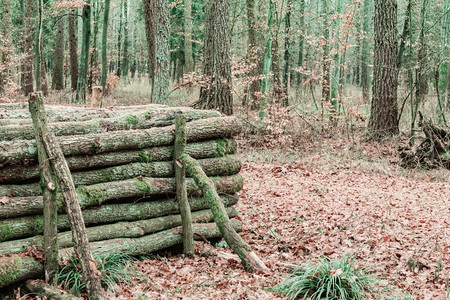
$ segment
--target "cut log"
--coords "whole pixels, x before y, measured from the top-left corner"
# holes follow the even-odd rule
[[[45,282],[37,280],[28,280],[25,285],[29,292],[33,293],[32,294],[40,296],[50,300],[82,300],[82,299],[45,283]]]
[[[152,233],[176,227],[181,225],[181,219],[180,215],[169,215],[150,219],[127,222],[120,222],[109,224],[85,228],[90,242],[119,238],[137,238]],[[14,254],[26,251],[28,247],[43,248],[43,236],[36,236],[34,237],[0,243],[0,255],[10,254]],[[213,221],[213,216],[210,210],[206,210],[196,211],[192,213],[193,221],[198,223],[202,222],[205,223]],[[72,247],[72,242],[71,231],[58,233],[58,244],[60,248],[68,247]],[[232,218],[238,215],[236,209],[228,206],[227,211],[229,217]]]
[[[79,136],[63,136],[58,139],[65,156],[85,154],[103,153],[124,150],[139,149],[173,144],[174,140],[174,125],[165,127],[126,131],[109,132],[101,134],[91,134]],[[241,131],[242,127],[239,121],[234,117],[222,117],[218,118],[201,119],[187,123],[186,133],[188,143],[205,139],[229,137],[236,135]],[[37,154],[35,141],[31,140],[25,140],[21,141],[9,141],[0,143],[0,164],[10,162],[26,159],[36,158]]]
[[[113,223],[121,221],[133,221],[161,217],[166,215],[179,213],[179,209],[176,201],[172,199],[155,200],[147,202],[102,205],[102,206],[89,209],[83,210],[83,217],[85,224],[91,226],[95,225]],[[43,219],[42,215],[33,215],[31,216],[21,217],[3,220],[0,220],[0,242],[38,235],[43,233]],[[191,209],[195,211],[208,208],[208,204],[204,198],[191,198],[189,201]],[[66,215],[58,215],[58,230],[69,230],[70,226]],[[238,200],[237,195],[224,195],[222,198],[226,206],[230,206],[236,204]],[[4,245],[7,250],[9,244],[2,243],[0,249],[0,254],[5,254],[2,249]]]
[[[143,176],[157,178],[174,177],[174,167],[172,162],[152,162],[150,163],[135,163],[96,170],[79,172],[74,172],[72,176],[75,186],[97,184],[112,181],[124,180]],[[230,156],[224,156],[226,157],[205,159],[199,160],[200,164],[208,176],[224,176],[233,175],[239,173],[241,167],[239,161]],[[20,185],[0,185],[0,197],[6,196],[9,197],[21,197],[36,196],[41,194],[40,187],[38,184],[24,184]]]
[[[78,135],[107,132],[112,131],[138,129],[146,129],[154,127],[160,127],[174,125],[174,115],[177,111],[170,110],[168,111],[154,112],[150,111],[144,112],[131,112],[126,115],[114,118],[108,118],[76,122],[77,121],[68,122],[50,123],[48,126],[50,131],[54,132],[58,136]],[[5,141],[9,140],[30,139],[34,139],[34,130],[32,124],[23,124],[19,125],[0,126],[0,139]],[[187,110],[182,110],[187,117],[187,121],[191,121],[206,118],[219,117],[221,114],[215,111],[203,110]]]
[[[99,255],[112,255],[122,253],[126,253],[132,256],[146,255],[181,243],[182,241],[181,228],[176,228],[167,230],[137,238],[126,238],[109,240],[107,241],[93,242],[91,246],[95,253]],[[43,265],[35,258],[30,256],[16,255],[10,256],[0,256],[0,288],[32,278],[40,278],[43,274]],[[221,235],[214,223],[210,224],[195,224],[193,227],[194,233],[209,239],[220,237]],[[232,220],[231,224],[236,231],[242,231],[242,224],[237,220]],[[74,252],[69,248],[59,251],[69,255]]]
[[[146,163],[158,161],[168,161],[172,159],[173,146],[161,146],[159,147],[147,148],[139,150],[123,151],[114,152],[92,155],[83,155],[66,157],[70,170],[76,170],[105,167],[125,164],[133,162],[142,162]],[[234,154],[236,150],[236,143],[234,139],[221,139],[187,144],[185,152],[196,159],[216,157],[221,157],[227,154]],[[22,181],[28,181],[39,177],[39,171],[36,164],[27,161],[26,165],[13,165],[0,168],[0,183],[10,183]]]
[[[265,265],[259,258],[236,232],[232,227],[223,203],[218,194],[214,184],[206,175],[196,160],[185,154],[180,157],[185,167],[187,172],[193,177],[196,183],[202,190],[205,197],[214,216],[218,228],[228,244],[239,257],[241,260],[245,268],[250,272],[257,270],[267,271],[268,269]]]
[[[175,193],[176,189],[175,178],[151,178],[143,177],[126,180],[102,183],[86,186],[79,186],[77,190],[79,201],[82,208],[86,207],[99,205],[106,202],[118,199],[130,198],[145,197],[170,193]],[[29,197],[14,197],[3,199],[2,204],[2,210],[0,210],[0,220],[19,216],[42,213],[43,205],[42,196],[31,196]],[[212,177],[213,181],[220,192],[226,194],[232,194],[241,190],[243,185],[243,180],[241,175],[237,174],[232,176],[218,177]],[[201,191],[190,177],[187,181],[188,194],[191,196],[201,196]],[[62,199],[58,193],[59,203],[60,203],[59,212],[62,212]]]

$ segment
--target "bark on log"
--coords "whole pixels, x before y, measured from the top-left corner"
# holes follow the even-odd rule
[[[82,208],[99,205],[106,202],[119,199],[129,198],[146,197],[154,195],[159,195],[171,193],[175,193],[176,189],[175,178],[151,178],[143,177],[132,179],[102,183],[86,186],[81,186],[77,188],[79,202]],[[2,210],[0,210],[0,220],[4,219],[33,214],[42,214],[43,204],[42,196],[31,196],[29,197],[14,197],[2,199]],[[243,180],[241,175],[237,174],[232,176],[216,177],[211,178],[220,192],[224,194],[232,194],[241,190],[243,185]],[[192,179],[188,177],[187,184],[188,194],[191,196],[201,196],[201,191]],[[62,198],[58,193],[59,205],[59,212],[62,212]]]
[[[124,150],[139,149],[173,144],[174,140],[174,125],[165,127],[128,131],[109,132],[100,134],[91,134],[79,136],[63,136],[58,139],[64,155],[69,156],[74,155],[103,153]],[[242,128],[240,122],[234,117],[221,117],[217,118],[202,119],[190,122],[187,125],[186,131],[187,141],[191,142],[214,138],[231,137],[238,134]],[[37,155],[35,141],[31,140],[25,140],[21,141],[9,141],[0,143],[0,164],[10,162],[26,159],[36,158]]]
[[[169,126],[174,124],[174,115],[176,111],[170,110],[168,111],[149,111],[145,112],[133,111],[126,115],[120,117],[91,120],[79,122],[73,121],[53,123],[48,124],[49,130],[53,132],[58,136],[80,135],[106,132],[122,130],[141,129],[146,129],[154,127],[160,127]],[[9,125],[0,127],[0,140],[7,141],[7,140],[34,139],[34,130],[32,124],[22,124],[20,125]],[[181,109],[187,117],[187,121],[216,117],[220,117],[220,113],[215,111],[201,110],[191,110]]]
[[[82,300],[82,298],[77,297],[66,292],[56,288],[41,281],[37,280],[28,280],[25,285],[29,292],[33,293],[32,294],[40,296],[50,300]]]
[[[103,205],[99,207],[83,210],[83,219],[87,225],[95,225],[113,223],[121,221],[133,221],[154,218],[179,213],[178,203],[173,199],[169,199],[155,200],[147,202],[117,204]],[[3,220],[0,220],[0,242],[43,234],[43,219],[42,215],[33,215],[31,216],[21,217]],[[208,204],[202,196],[201,198],[190,198],[189,201],[192,211],[195,211],[208,208]],[[58,230],[66,230],[70,228],[70,224],[66,215],[58,215]],[[238,195],[224,195],[222,198],[226,206],[235,205],[238,201]],[[11,243],[1,243],[0,254],[7,254],[2,248],[7,249],[16,243],[12,240]]]
[[[111,255],[121,253],[126,253],[133,256],[145,255],[182,243],[181,228],[174,228],[145,236],[136,239],[134,238],[115,239],[106,241],[94,242],[90,245],[95,253],[101,255]],[[11,256],[0,256],[0,288],[32,278],[38,278],[43,275],[43,266],[36,258],[28,256],[13,255]],[[216,238],[222,236],[214,223],[211,224],[195,224],[193,227],[194,232],[208,239]],[[233,219],[231,222],[234,229],[237,231],[242,231],[242,224],[237,220]],[[63,253],[72,254],[72,249],[65,249]]]
[[[171,215],[137,221],[121,222],[110,224],[85,228],[90,242],[119,238],[137,238],[152,233],[176,227],[181,225],[181,216],[179,215]],[[34,236],[34,237],[0,243],[0,255],[15,254],[26,251],[28,247],[43,248],[43,236]],[[195,211],[192,213],[193,221],[197,223],[213,221],[213,216],[210,210]],[[58,234],[58,244],[60,248],[68,247],[72,247],[72,242],[71,231],[67,232],[62,232]],[[227,213],[230,218],[237,216],[237,212],[235,208],[231,207],[227,207]]]
[[[55,178],[50,166],[49,158],[43,143],[43,136],[48,133],[46,113],[45,112],[43,96],[41,92],[36,93],[31,93],[29,97],[29,110],[33,121],[35,136],[37,143],[38,154],[40,169],[40,186],[37,186],[43,197],[44,234],[44,256],[45,280],[48,282],[54,282],[58,273],[59,267],[58,260],[57,227],[57,212],[58,208],[56,194]],[[0,196],[2,196],[0,190]]]
[[[64,200],[66,210],[70,223],[72,238],[74,246],[74,250],[79,260],[81,267],[83,277],[82,279],[86,287],[89,299],[97,300],[101,300],[105,299],[100,279],[101,274],[97,268],[97,265],[91,251],[84,221],[75,186],[72,180],[72,177],[59,144],[54,134],[49,132],[43,134],[43,142],[60,187],[62,196]]]
[[[150,163],[135,163],[112,167],[89,171],[77,172],[73,172],[72,176],[75,186],[86,185],[122,180],[144,176],[145,177],[157,178],[174,177],[174,166],[172,162],[152,162]],[[198,161],[208,176],[224,176],[233,175],[239,173],[241,166],[239,161],[230,156],[218,158],[202,159]],[[41,187],[37,184],[23,184],[21,185],[0,185],[0,197],[6,196],[9,197],[24,197],[41,195]]]
[[[185,116],[181,114],[177,114],[175,123],[176,133],[174,145],[174,159],[173,166],[175,170],[176,190],[176,196],[180,209],[180,213],[182,221],[183,243],[184,254],[191,257],[195,254],[194,244],[192,226],[192,218],[191,209],[188,201],[186,183],[186,178],[185,171],[181,162],[180,158],[184,151],[186,144],[186,136],[185,132],[186,124],[186,120]]]
[[[196,183],[202,190],[204,195],[215,218],[217,226],[228,244],[239,257],[241,260],[245,268],[250,272],[257,270],[261,270],[265,271],[269,269],[265,265],[251,249],[251,248],[236,232],[232,227],[229,219],[226,213],[225,207],[217,192],[213,182],[206,175],[196,160],[185,154],[180,157],[185,167],[187,172],[193,177]]]
[[[168,161],[172,159],[173,146],[161,146],[159,147],[147,148],[139,150],[122,151],[91,155],[70,156],[66,158],[70,170],[78,170],[92,168],[98,168],[126,164],[134,162],[142,162],[146,163],[158,161]],[[187,144],[185,152],[196,159],[216,157],[221,157],[227,154],[234,154],[236,151],[236,143],[234,139],[221,139]],[[0,168],[0,183],[15,183],[19,181],[28,181],[39,177],[39,171],[37,165],[29,161],[24,165],[13,165]]]

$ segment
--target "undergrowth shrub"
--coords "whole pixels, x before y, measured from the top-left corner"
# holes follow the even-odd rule
[[[285,294],[291,299],[295,299],[299,298],[306,299],[327,299],[334,300],[340,299],[345,300],[362,299],[366,299],[365,296],[374,291],[374,287],[378,284],[378,279],[374,276],[368,274],[366,269],[355,264],[355,258],[346,254],[340,259],[331,259],[327,257],[321,258],[316,263],[309,262],[302,265],[291,272],[286,279],[275,287],[274,290],[279,293]]]
[[[105,256],[94,254],[93,255],[96,262],[98,263],[97,268],[101,273],[101,283],[103,287],[107,288],[115,294],[114,285],[119,283],[127,285],[135,285],[136,283],[135,279],[144,277],[140,271],[129,263],[135,260],[133,257],[123,253]],[[71,293],[81,295],[81,292],[85,289],[85,285],[82,279],[81,267],[77,257],[73,254],[72,256],[64,258],[64,265],[61,269],[58,275],[58,281],[66,290],[70,290]]]

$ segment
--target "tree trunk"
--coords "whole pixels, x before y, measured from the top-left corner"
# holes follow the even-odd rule
[[[94,0],[93,7],[93,18],[92,23],[94,24],[93,28],[92,39],[92,46],[90,49],[90,61],[88,69],[89,71],[87,88],[89,93],[92,93],[92,89],[93,85],[97,84],[99,79],[98,60],[98,44],[97,39],[98,41],[99,25],[99,19],[100,11],[102,10],[101,5],[99,0]]]
[[[446,122],[445,118],[446,108],[446,94],[448,66],[448,62],[446,61],[448,58],[448,31],[450,23],[450,17],[448,16],[448,12],[450,4],[450,0],[444,0],[443,9],[443,15],[441,21],[441,41],[440,56],[438,76],[438,100],[436,112],[437,116],[436,121],[442,125]]]
[[[65,79],[64,74],[64,65],[65,41],[64,34],[65,30],[64,26],[65,18],[62,11],[58,15],[57,20],[56,39],[55,43],[54,58],[54,68],[53,73],[52,88],[56,90],[64,90],[64,83]]]
[[[261,85],[261,94],[259,106],[259,117],[261,120],[265,118],[266,112],[265,113],[267,98],[267,90],[269,82],[269,75],[272,63],[272,34],[273,20],[274,0],[269,0],[268,24],[267,37],[265,52],[264,59],[263,71]]]
[[[213,75],[214,73],[214,31],[214,0],[207,0],[205,4],[205,28],[203,50],[203,74],[205,83],[204,86],[201,86],[199,97],[199,103],[201,107],[207,107],[207,104],[213,101],[212,99],[214,95]]]
[[[12,53],[11,44],[12,46],[10,32],[12,29],[11,22],[12,24],[12,13],[11,0],[2,0],[3,10],[3,14],[2,19],[3,23],[2,36],[2,49],[0,49],[0,95],[4,94],[8,79],[10,75],[9,73],[10,63],[10,54]]]
[[[50,300],[81,300],[81,298],[79,298],[59,289],[52,286],[44,283],[44,282],[36,280],[28,280],[25,285],[28,291],[29,291],[34,295],[43,296]]]
[[[226,209],[215,188],[215,184],[208,178],[199,165],[194,159],[185,154],[182,154],[181,159],[187,172],[193,177],[197,185],[201,188],[215,219],[216,225],[228,244],[239,257],[241,259],[244,266],[249,272],[256,270],[265,271],[269,269],[265,265],[256,255],[251,249],[250,246],[243,241],[233,228],[226,212]]]
[[[329,54],[330,50],[328,41],[330,37],[329,33],[328,14],[328,5],[327,0],[322,0],[322,5],[323,5],[322,9],[323,25],[323,39],[324,39],[322,48],[323,54],[323,64],[322,87],[322,105],[329,102],[330,98],[330,63]],[[322,113],[323,115],[323,108]]]
[[[86,229],[77,193],[68,167],[58,142],[54,134],[48,132],[43,134],[43,142],[59,184],[62,196],[64,200],[66,210],[69,220],[72,233],[72,238],[75,252],[80,263],[83,277],[82,279],[85,283],[89,299],[98,300],[105,299],[100,280],[101,274],[98,269],[90,248],[89,241],[86,233]]]
[[[77,9],[72,9],[69,18],[69,24],[68,28],[69,32],[69,47],[70,65],[71,85],[72,91],[77,91],[78,73],[78,61],[77,46],[78,42],[77,35],[77,25],[76,27],[77,21]]]
[[[334,22],[334,26],[332,30],[335,34],[335,40],[334,49],[335,53],[333,56],[334,65],[332,71],[332,76],[330,86],[331,86],[330,97],[330,101],[331,107],[330,111],[332,119],[336,117],[338,112],[338,104],[340,101],[339,87],[339,83],[341,76],[341,55],[340,51],[341,47],[340,43],[341,43],[340,31],[341,29],[341,16],[340,16],[342,8],[342,0],[337,0],[335,12],[336,17],[336,21]]]
[[[245,101],[246,103],[248,98],[251,100],[250,107],[255,108],[257,104],[258,98],[258,93],[260,93],[261,87],[261,81],[259,77],[262,72],[263,66],[261,56],[262,58],[261,48],[257,41],[256,19],[255,14],[255,0],[246,0],[247,15],[248,35],[248,53],[250,68],[249,74],[250,78],[249,95],[246,96]]]
[[[29,104],[29,109],[32,116],[35,130],[35,134],[40,170],[40,182],[37,188],[43,196],[44,233],[44,255],[45,261],[44,265],[45,271],[45,280],[50,283],[56,282],[59,266],[58,260],[57,225],[57,212],[58,208],[56,195],[55,176],[50,168],[49,157],[44,147],[43,140],[43,136],[48,133],[47,122],[44,106],[44,102],[42,93],[30,93]]]
[[[144,14],[146,34],[147,39],[148,51],[148,60],[149,78],[153,88],[154,82],[154,77],[155,55],[155,11],[154,7],[155,3],[154,1],[142,0],[145,14]]]
[[[289,93],[291,78],[291,56],[290,52],[291,44],[290,37],[291,39],[291,16],[293,8],[292,0],[287,0],[287,9],[285,17],[285,41],[284,48],[285,46],[284,55],[283,86],[283,98],[284,96],[283,104],[288,107],[289,104]]]
[[[69,156],[74,155],[103,153],[124,150],[139,149],[173,144],[174,138],[174,126],[165,126],[167,127],[154,128],[130,131],[121,131],[96,134],[91,134],[79,136],[64,136],[59,138],[64,155]],[[241,131],[242,127],[239,121],[233,117],[220,117],[216,118],[203,119],[189,122],[187,126],[187,141],[190,142],[211,138],[230,137],[236,135]],[[0,143],[3,147],[0,151],[0,163],[4,163],[37,157],[35,141],[9,141]]]
[[[122,72],[121,74],[127,83],[128,82],[129,64],[129,55],[128,50],[129,46],[128,29],[128,0],[124,0],[123,6],[124,14],[124,23],[123,30],[124,28],[123,47],[122,68]]]
[[[77,87],[76,100],[86,104],[86,88],[88,69],[89,58],[90,38],[91,32],[90,28],[91,24],[91,9],[90,0],[87,0],[82,10],[82,18],[83,22],[82,35],[82,43],[80,57],[79,72],[78,76]]]
[[[173,229],[167,230],[137,238],[128,239],[126,238],[103,241],[91,243],[91,247],[94,252],[99,255],[112,255],[122,253],[126,253],[132,256],[147,255],[151,253],[182,243],[182,235],[179,233],[180,227],[179,230]],[[43,266],[35,257],[15,255],[13,256],[0,256],[0,289],[11,284],[32,278],[37,278],[43,274]],[[207,239],[221,237],[221,233],[217,229],[215,224],[197,224],[193,226],[194,233]],[[231,224],[234,230],[238,231],[242,231],[242,224],[236,220],[231,220]],[[74,252],[70,249],[66,249],[61,253],[70,254]]]
[[[41,61],[42,55],[41,51],[42,49],[41,44],[42,40],[43,8],[43,0],[36,0],[37,2],[38,14],[38,18],[36,30],[34,46],[35,54],[35,83],[36,91],[40,91],[42,90],[41,83],[41,78],[42,80],[41,73]]]
[[[399,130],[398,126],[397,91],[398,82],[397,59],[398,52],[397,43],[397,3],[393,0],[375,0],[374,35],[374,60],[373,93],[371,107],[371,112],[368,127],[368,131],[369,139],[380,140],[386,137],[398,134]]]
[[[155,196],[170,193],[175,193],[176,189],[175,178],[157,178],[139,177],[137,178],[112,182],[100,183],[87,186],[81,186],[77,188],[78,196],[81,207],[86,207],[100,205],[104,203],[120,199]],[[18,197],[8,197],[6,202],[0,212],[0,218],[10,218],[27,215],[42,213],[43,207],[42,196],[34,195],[36,196]],[[242,189],[243,181],[242,176],[238,175],[219,177],[211,177],[216,184],[216,188],[222,193],[230,194],[235,193]],[[201,192],[191,179],[187,179],[187,187],[189,195],[194,196],[200,196]],[[58,193],[58,200],[61,201],[61,195]],[[59,211],[63,211],[60,207]]]
[[[227,115],[233,115],[233,104],[232,85],[231,68],[230,41],[228,21],[229,17],[228,10],[228,4],[227,0],[215,0],[214,11],[214,54],[213,52],[214,60],[214,98],[213,103],[209,103],[208,108],[213,108]]]
[[[299,39],[299,45],[298,62],[298,66],[300,70],[297,75],[296,85],[296,89],[300,89],[301,85],[303,81],[303,76],[302,74],[304,58],[304,42],[305,40],[304,35],[306,34],[305,25],[305,0],[300,0],[300,6],[299,27],[301,31]]]
[[[107,48],[108,26],[109,18],[110,4],[110,0],[105,0],[102,32],[102,66],[101,81],[102,91],[105,91],[107,75],[108,66],[107,53]]]
[[[23,67],[23,75],[22,90],[27,97],[33,90],[33,56],[32,52],[33,46],[33,40],[32,33],[34,30],[33,21],[32,23],[33,13],[33,8],[32,10],[34,4],[32,0],[26,0],[25,25],[24,35],[25,37],[25,45],[24,49],[25,57],[22,67]]]
[[[184,51],[185,69],[185,73],[192,73],[194,70],[193,54],[192,45],[192,35],[193,31],[192,18],[192,0],[184,0],[184,30],[185,35],[184,40]],[[192,88],[188,88],[188,93],[191,94],[192,92]]]
[[[112,152],[103,154],[91,155],[70,156],[66,157],[70,170],[76,170],[106,167],[126,164],[134,162],[147,163],[159,161],[166,161],[172,159],[172,146],[162,146],[160,147],[147,148],[136,150]],[[220,140],[216,140],[201,142],[187,144],[185,150],[187,154],[197,159],[212,157],[221,157],[226,154],[234,154],[236,150],[236,142],[232,139],[224,139]],[[38,178],[39,174],[38,168],[36,164],[30,165],[16,165],[0,168],[0,183],[15,183],[19,181],[27,181],[33,179]]]
[[[169,5],[168,0],[155,0],[155,39],[155,45],[154,78],[152,88],[152,103],[167,103],[167,98],[168,94],[170,73],[169,64],[170,60],[169,51],[170,42],[169,37]]]
[[[370,6],[371,0],[364,0],[363,5],[363,28],[362,49],[361,53],[362,57],[361,64],[361,75],[362,95],[364,103],[368,103],[370,97],[369,92],[370,88],[369,67],[369,60],[370,56],[369,49],[369,41],[368,37],[370,30],[370,23],[371,23],[369,18],[370,14]]]

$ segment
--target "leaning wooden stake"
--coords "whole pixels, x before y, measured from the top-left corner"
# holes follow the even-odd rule
[[[175,131],[174,154],[174,164],[176,184],[176,197],[179,205],[182,222],[183,240],[183,244],[184,254],[188,256],[194,256],[194,245],[192,225],[192,218],[190,206],[188,201],[185,174],[185,170],[180,160],[181,155],[184,153],[186,144],[186,118],[181,112],[175,116]]]
[[[184,153],[181,158],[186,170],[194,179],[196,183],[202,190],[203,194],[206,199],[215,219],[218,228],[228,244],[239,257],[241,260],[245,268],[250,272],[257,270],[261,270],[265,271],[269,269],[265,265],[251,249],[236,232],[231,225],[230,220],[227,215],[225,207],[220,198],[213,183],[206,175],[196,160]]]
[[[90,300],[101,300],[105,299],[101,285],[100,278],[100,273],[97,268],[97,265],[90,250],[89,242],[86,233],[86,229],[74,183],[72,180],[71,174],[59,144],[54,134],[50,132],[43,135],[44,145],[49,157],[58,180],[63,198],[66,206],[66,211],[68,215],[71,229],[75,252],[80,262],[84,282],[85,282],[88,294]]]
[[[48,132],[47,119],[44,106],[44,102],[42,92],[31,93],[29,99],[29,109],[33,121],[40,168],[40,185],[42,190],[43,200],[44,228],[44,236],[45,280],[49,283],[53,283],[56,279],[59,268],[58,258],[57,229],[57,213],[58,207],[56,195],[56,188],[54,184],[55,180],[51,170],[49,160],[43,144],[43,135]]]

